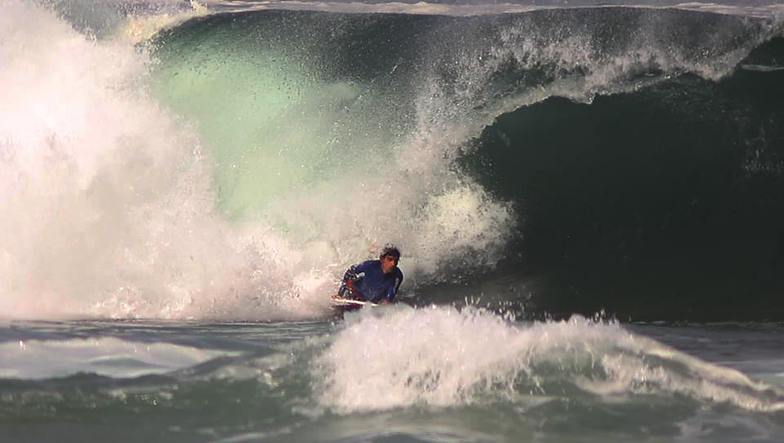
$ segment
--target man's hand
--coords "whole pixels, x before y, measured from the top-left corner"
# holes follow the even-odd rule
[[[348,289],[348,293],[343,297],[345,298],[354,300],[365,301],[366,299],[360,291],[354,287],[354,280],[349,279],[344,282],[345,287]]]

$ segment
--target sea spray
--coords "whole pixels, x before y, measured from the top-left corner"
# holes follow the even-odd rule
[[[461,256],[468,250],[484,252],[480,264],[493,266],[510,231],[509,208],[502,202],[495,202],[468,179],[457,179],[448,162],[435,157],[416,174],[406,174],[392,155],[360,133],[356,146],[369,146],[365,169],[343,175],[328,174],[332,182],[290,181],[285,168],[272,169],[283,176],[268,183],[284,185],[285,193],[275,197],[257,218],[231,221],[220,208],[222,184],[214,168],[250,167],[254,164],[247,156],[227,165],[220,153],[204,149],[202,127],[178,116],[152,96],[148,87],[151,62],[147,51],[121,38],[98,39],[78,33],[46,9],[12,1],[2,22],[3,56],[12,61],[2,69],[3,93],[3,197],[2,281],[4,317],[213,318],[278,319],[328,315],[328,297],[346,266],[376,253],[379,245],[393,240],[407,253],[403,267],[412,283],[417,275],[433,277],[441,264]],[[328,113],[316,118],[328,127],[334,100],[356,100],[354,86],[331,82],[323,106],[306,91],[304,104]],[[285,164],[296,160],[294,145],[278,145]],[[258,180],[268,179],[268,169],[251,174],[245,191]],[[444,234],[458,242],[450,248],[443,242]],[[322,155],[305,152],[303,159]]]
[[[551,321],[522,324],[510,322],[495,314],[469,307],[461,310],[435,306],[430,308],[416,309],[398,307],[377,312],[370,310],[349,318],[328,349],[323,352],[314,368],[317,394],[322,405],[344,414],[409,407],[450,407],[501,403],[540,404],[551,401],[608,402],[656,399],[661,402],[676,402],[681,395],[696,403],[712,402],[749,410],[774,412],[784,409],[781,394],[772,387],[751,380],[740,372],[703,362],[652,340],[629,332],[618,323],[595,321],[576,316],[567,321]]]
[[[269,252],[285,246],[273,234],[260,239],[264,229],[239,232],[215,213],[208,161],[195,134],[152,99],[144,86],[148,63],[145,55],[124,42],[97,41],[77,33],[45,9],[11,1],[0,20],[0,35],[4,41],[2,58],[9,61],[0,71],[3,87],[0,132],[4,144],[0,176],[3,188],[2,251],[1,267],[4,317],[96,316],[119,317],[164,317],[217,316],[257,311],[249,316],[274,315],[276,305],[294,291],[287,271],[299,254],[259,254],[259,248]],[[257,275],[256,269],[281,269],[274,277]],[[309,309],[299,300],[300,309]]]

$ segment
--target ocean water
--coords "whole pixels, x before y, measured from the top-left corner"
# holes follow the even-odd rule
[[[771,1],[724,2],[398,2],[6,0],[0,11],[0,442],[167,441],[199,442],[292,441],[781,441],[784,437],[784,330],[784,5]],[[347,266],[372,257],[389,241],[403,249],[401,304],[337,316],[328,301]]]
[[[119,321],[17,322],[4,324],[0,332],[2,441],[183,441],[246,442],[255,441],[371,441],[394,442],[427,441],[708,441],[712,442],[779,441],[784,433],[784,363],[779,352],[784,341],[781,324],[652,325],[605,322],[575,316],[569,320],[542,322],[517,321],[479,310],[435,307],[417,309],[400,307],[349,315],[344,321],[246,322]]]

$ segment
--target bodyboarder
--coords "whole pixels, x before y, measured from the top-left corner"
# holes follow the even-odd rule
[[[382,250],[378,260],[370,260],[351,266],[344,274],[337,296],[344,299],[366,302],[385,304],[393,302],[403,279],[403,274],[397,266],[401,255],[399,249],[388,243]]]

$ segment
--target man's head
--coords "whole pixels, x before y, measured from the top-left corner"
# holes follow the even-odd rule
[[[394,246],[388,243],[382,250],[380,254],[380,258],[382,270],[385,274],[392,272],[396,267],[399,261],[401,255],[399,249]]]

